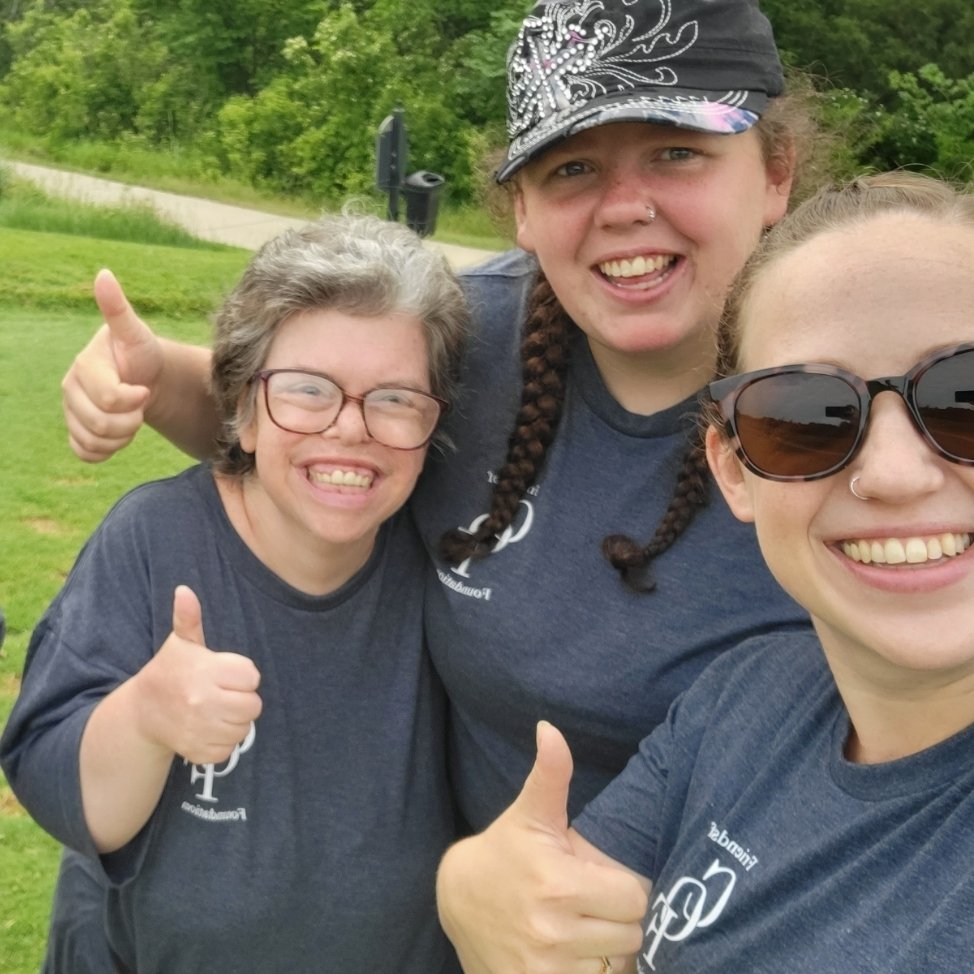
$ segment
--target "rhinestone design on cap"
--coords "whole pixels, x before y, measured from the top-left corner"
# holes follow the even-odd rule
[[[606,7],[602,0],[584,0],[580,3],[549,3],[542,12],[524,19],[508,64],[510,160],[548,138],[575,111],[582,110],[594,99],[612,96],[612,103],[603,107],[603,115],[588,124],[602,124],[615,114],[625,117],[630,107],[641,104],[646,86],[669,88],[680,86],[680,79],[673,61],[693,47],[698,38],[699,25],[696,19],[672,25],[673,0],[658,0],[660,13],[654,25],[635,37],[636,19],[628,13],[619,24],[602,15]],[[674,93],[672,102],[659,92],[653,96],[657,115],[673,114],[673,122],[678,125],[689,114],[722,117],[708,128],[732,132],[746,129],[754,120],[753,114],[739,107],[748,95],[742,91],[723,94],[719,104]],[[640,3],[648,6],[647,0],[624,0],[624,7]],[[588,127],[581,118],[578,129]]]

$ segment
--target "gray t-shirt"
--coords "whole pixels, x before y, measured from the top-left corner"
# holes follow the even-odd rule
[[[574,825],[590,842],[654,882],[639,960],[641,973],[694,974],[935,974],[974,970],[974,727],[914,756],[879,765],[853,765],[843,755],[850,722],[816,639],[782,634],[760,638],[717,661],[673,707],[665,723],[644,741],[622,775],[585,809]]]
[[[98,860],[82,814],[77,758],[80,736],[90,712],[104,695],[143,666],[171,631],[173,589],[186,583],[200,596],[207,646],[249,655],[260,670],[263,711],[243,745],[221,766],[191,766],[177,758],[157,808],[143,831],[121,851],[101,859],[107,882],[107,937],[122,969],[147,974],[226,971],[292,974],[296,972],[390,970],[415,974],[456,970],[455,959],[436,921],[433,878],[439,857],[453,835],[453,813],[445,775],[444,700],[423,648],[421,618],[425,557],[408,517],[398,515],[384,526],[368,564],[338,592],[312,598],[285,584],[254,556],[229,524],[208,468],[196,467],[175,478],[140,487],[119,501],[87,544],[65,585],[34,632],[22,689],[0,744],[3,767],[16,793],[39,823],[66,844]]]
[[[651,416],[629,414],[607,391],[584,340],[575,342],[564,414],[539,482],[522,502],[513,524],[487,559],[455,567],[437,559],[427,598],[427,627],[431,656],[447,688],[451,707],[451,769],[460,809],[473,828],[482,829],[515,798],[534,760],[536,720],[547,718],[565,733],[576,757],[571,806],[575,813],[622,769],[642,738],[664,719],[669,704],[714,657],[754,634],[780,628],[808,628],[807,614],[773,581],[759,553],[752,526],[736,522],[716,489],[684,534],[653,565],[658,588],[651,594],[632,593],[600,552],[605,535],[622,532],[644,543],[652,536],[673,494],[694,413],[693,399]],[[487,511],[491,479],[505,459],[507,440],[521,396],[520,346],[525,302],[538,272],[535,262],[522,252],[512,252],[462,276],[478,331],[464,360],[463,395],[447,422],[458,452],[442,457],[432,456],[411,505],[425,541],[433,553],[443,530],[470,526]]]

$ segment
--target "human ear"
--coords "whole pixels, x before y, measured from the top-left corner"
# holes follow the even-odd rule
[[[774,154],[766,161],[766,193],[763,226],[772,227],[781,220],[786,213],[794,181],[796,162],[796,151],[792,145]]]
[[[525,199],[520,187],[515,184],[513,191],[513,201],[516,230],[515,239],[518,246],[529,253],[534,253],[533,236],[530,230]]]
[[[237,405],[238,441],[240,448],[244,453],[251,454],[255,453],[257,440],[257,402],[248,402],[247,394],[243,393],[240,398]],[[244,422],[240,421],[249,414],[249,418]]]
[[[753,506],[743,468],[728,441],[711,424],[706,431],[706,455],[709,466],[718,486],[734,516],[743,522],[749,523],[754,521]]]

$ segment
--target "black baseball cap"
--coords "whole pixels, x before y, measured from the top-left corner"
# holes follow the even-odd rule
[[[645,121],[728,135],[747,130],[757,121],[770,99],[781,94],[785,83],[771,26],[755,0],[540,0],[525,20],[508,54],[508,154],[495,176],[501,183],[553,144],[585,129],[620,121]]]

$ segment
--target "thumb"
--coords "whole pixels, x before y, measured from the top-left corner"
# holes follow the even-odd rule
[[[206,648],[202,622],[202,610],[198,598],[192,589],[184,585],[179,585],[175,589],[173,601],[173,633],[181,638]]]
[[[101,269],[96,276],[93,288],[95,300],[109,329],[113,342],[125,347],[135,346],[153,338],[153,332],[134,311],[114,274],[109,269]]]
[[[571,752],[562,734],[553,725],[541,720],[537,726],[537,758],[516,803],[520,815],[532,826],[559,836],[567,836],[568,826],[567,804],[573,767]]]

